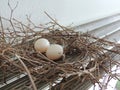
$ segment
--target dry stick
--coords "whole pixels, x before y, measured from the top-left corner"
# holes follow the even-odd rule
[[[24,69],[21,67],[12,60],[7,57],[3,56],[5,55],[0,54],[0,57],[3,57],[3,61],[5,59],[6,60],[13,65],[21,69],[22,70]]]
[[[30,16],[29,18],[27,14],[27,19],[30,25],[32,24],[34,27],[35,28],[40,28],[40,27],[35,25],[30,19]]]
[[[18,1],[14,8],[12,8],[10,4],[10,0],[8,0],[8,5],[10,9],[11,13],[10,12],[10,17],[9,21],[16,35],[16,31],[14,26],[12,22],[12,18],[14,10],[17,8],[18,4]]]
[[[4,40],[5,42],[5,34],[3,26],[2,19],[0,15],[0,20],[2,32],[2,37]]]
[[[51,20],[55,22],[55,24],[56,24],[64,30],[63,26],[62,26],[55,21],[48,13],[44,11],[44,12]]]
[[[16,54],[16,56],[25,69],[27,73],[32,84],[34,90],[37,90],[37,88],[35,84],[33,79],[32,78],[32,77],[27,67],[24,63],[20,58],[21,57]]]
[[[59,64],[57,63],[52,60],[51,60],[45,56],[41,53],[39,51],[39,54],[37,54],[42,58],[43,58],[48,61],[56,65]],[[40,56],[40,55],[41,55],[42,56]]]
[[[11,21],[14,10],[17,8],[18,4],[18,0],[14,8],[12,8],[10,4],[10,0],[8,0],[8,5],[11,11],[10,19]]]
[[[19,21],[14,18],[13,19],[14,21],[18,23],[23,27],[25,27],[32,31],[34,33],[36,33],[32,35],[35,36],[36,36],[36,35],[41,33],[42,31],[43,33],[43,30],[38,32],[35,31],[31,28]],[[4,19],[5,19],[5,18],[4,17]]]
[[[20,21],[16,20],[18,19],[13,18],[14,21],[17,22],[30,30],[34,32],[36,31],[33,30],[28,26],[24,24]]]

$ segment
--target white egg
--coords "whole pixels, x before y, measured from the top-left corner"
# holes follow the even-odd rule
[[[36,51],[43,53],[46,52],[46,51],[50,45],[50,43],[47,39],[43,38],[38,39],[34,44],[34,47]]]
[[[63,47],[61,45],[55,44],[53,44],[47,49],[46,54],[46,55],[49,59],[54,60],[59,59],[63,54]]]

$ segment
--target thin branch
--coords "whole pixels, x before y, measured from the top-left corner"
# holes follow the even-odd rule
[[[12,8],[10,4],[10,0],[8,0],[8,5],[10,9],[11,13],[10,14],[10,21],[12,18],[14,10],[18,7],[18,0],[14,8]]]
[[[2,32],[0,32],[2,36],[2,39],[6,42],[5,38],[5,34],[3,25],[2,21],[2,17],[0,15],[0,20]]]
[[[44,11],[44,12],[54,23],[55,21],[55,25],[56,24],[64,30],[65,30],[64,27],[57,23],[56,20],[53,19],[48,13]]]
[[[25,71],[26,71],[28,75],[32,85],[34,90],[37,90],[37,88],[34,82],[34,80],[33,80],[31,75],[30,72],[27,67],[24,63],[20,58],[21,57],[16,54],[16,56],[25,69]]]

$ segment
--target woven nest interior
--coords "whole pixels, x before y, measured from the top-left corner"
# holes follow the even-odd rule
[[[59,85],[61,89],[62,88],[66,88],[68,83],[70,83],[70,81],[66,78],[73,77],[81,79],[81,83],[85,81],[86,80],[90,80],[93,84],[98,83],[100,87],[102,87],[102,83],[98,80],[103,77],[103,74],[99,74],[102,72],[109,75],[110,77],[119,79],[117,74],[113,76],[112,72],[113,72],[111,68],[115,65],[119,66],[120,65],[118,61],[115,61],[113,57],[116,55],[120,55],[120,45],[116,43],[104,40],[105,39],[100,39],[91,35],[88,33],[77,32],[73,29],[69,27],[65,27],[60,25],[55,21],[48,23],[44,26],[35,26],[29,18],[29,24],[27,25],[15,19],[7,19],[3,17],[0,18],[1,25],[0,40],[0,70],[1,78],[0,83],[5,83],[6,81],[6,77],[9,73],[7,72],[13,73],[17,73],[19,74],[24,73],[28,75],[30,79],[29,85],[31,85],[32,83],[33,88],[37,87],[37,83],[35,82],[40,81],[40,82],[44,81],[49,82],[51,86],[51,88],[56,88],[58,83],[55,82],[56,80],[61,78],[62,79],[59,83],[65,81],[64,85]],[[60,59],[56,60],[51,60],[46,57],[45,53],[36,52],[34,48],[34,44],[37,39],[39,39],[40,38],[45,38],[49,40],[51,44],[58,44],[62,45],[64,49],[64,53],[62,57]],[[9,27],[5,27],[4,23],[2,22],[7,22],[9,23]],[[111,47],[114,49],[109,49],[109,47]],[[52,85],[56,83],[56,85]]]

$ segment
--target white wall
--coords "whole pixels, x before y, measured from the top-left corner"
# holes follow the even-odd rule
[[[119,13],[120,11],[120,0],[10,0],[11,1],[11,5],[14,6],[16,2],[17,1],[19,1],[19,4],[17,8],[14,13],[14,17],[15,17],[23,21],[24,21],[26,17],[25,15],[31,15],[31,18],[34,22],[39,23],[44,23],[50,21],[50,20],[44,13],[44,11],[48,12],[52,17],[58,20],[61,24],[66,25],[73,23],[76,24],[80,24],[84,23],[100,18],[111,15],[112,14]],[[0,15],[3,16],[8,17],[10,13],[9,11],[10,11],[7,5],[8,0],[0,0]]]

